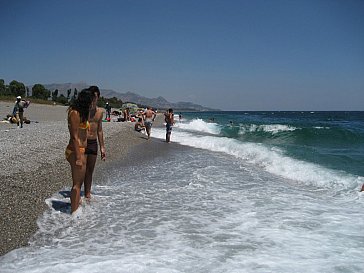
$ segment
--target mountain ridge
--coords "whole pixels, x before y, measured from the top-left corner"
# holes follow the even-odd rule
[[[128,91],[126,93],[122,93],[111,89],[100,89],[101,95],[105,98],[110,98],[115,97],[125,102],[133,102],[139,105],[150,106],[154,108],[165,109],[172,108],[175,110],[205,111],[218,111],[221,109],[214,109],[190,102],[170,102],[161,96],[155,98],[151,98],[145,97],[135,93]],[[45,88],[53,92],[54,90],[58,89],[59,93],[67,96],[67,90],[71,89],[73,93],[75,88],[79,91],[90,86],[84,82],[78,83],[60,83],[44,84]]]

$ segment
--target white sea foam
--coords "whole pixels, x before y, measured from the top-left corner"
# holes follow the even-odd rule
[[[186,130],[190,131],[194,131],[212,134],[217,135],[221,132],[221,128],[218,124],[214,123],[209,123],[205,122],[201,119],[194,119],[190,121],[185,123],[178,123],[177,122],[176,127]]]
[[[329,127],[316,126],[312,128],[317,129],[327,129],[327,130],[331,128]]]
[[[347,190],[364,182],[361,177],[356,177],[286,156],[282,150],[255,143],[246,143],[233,139],[217,136],[218,126],[198,121],[200,128],[205,128],[201,135],[195,123],[173,128],[172,141],[201,149],[178,149],[172,144],[163,156],[130,167],[122,166],[108,170],[106,180],[100,185],[94,181],[92,202],[82,202],[78,218],[70,217],[69,198],[65,192],[57,193],[45,201],[50,207],[38,221],[39,230],[28,247],[19,249],[0,257],[0,273],[27,272],[163,272],[209,272],[213,273],[228,272],[364,272],[362,257],[364,249],[362,212],[364,208],[363,194]],[[165,138],[165,130],[153,128],[152,137]],[[345,192],[350,194],[332,196],[331,187],[335,193]]]
[[[261,125],[252,124],[248,125],[241,126],[239,133],[240,134],[250,133],[257,132],[267,132],[273,134],[273,135],[278,133],[281,132],[290,131],[294,131],[298,129],[298,128],[292,126],[279,124],[271,124]]]
[[[246,143],[235,139],[223,137],[211,136],[200,136],[176,128],[172,135],[172,141],[189,146],[218,152],[222,152],[240,159],[247,163],[255,165],[273,174],[305,184],[320,187],[342,189],[354,189],[363,183],[364,178],[352,175],[347,173],[329,169],[319,165],[295,159],[285,155],[279,148],[271,148],[258,143]],[[153,137],[164,138],[164,130],[156,129],[153,134]]]
[[[93,189],[93,202],[81,204],[82,213],[76,222],[68,213],[63,213],[53,208],[46,211],[38,222],[40,229],[30,247],[16,250],[0,258],[0,273],[27,272],[163,272],[209,272],[213,273],[228,272],[363,272],[362,256],[364,245],[362,238],[363,222],[358,220],[362,216],[363,204],[358,200],[347,201],[346,196],[331,197],[326,191],[307,191],[290,184],[283,184],[284,179],[250,165],[243,165],[240,160],[226,154],[197,149],[183,149],[178,152],[167,153],[163,158],[159,158],[140,164],[139,169],[134,166],[115,168],[108,172],[107,186],[98,186],[96,180]],[[46,201],[52,207],[52,201],[69,202],[62,194],[56,194]],[[175,130],[172,137],[176,137],[181,133]],[[164,131],[153,129],[153,135]]]

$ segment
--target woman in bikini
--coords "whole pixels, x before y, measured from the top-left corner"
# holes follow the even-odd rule
[[[85,177],[86,165],[85,147],[87,146],[87,133],[89,126],[88,118],[91,105],[95,94],[88,89],[83,89],[79,94],[76,100],[72,103],[68,109],[68,127],[70,135],[70,140],[65,152],[66,158],[70,164],[71,168],[73,184],[71,192],[71,213],[75,212],[78,208],[80,200],[80,195],[81,187]]]

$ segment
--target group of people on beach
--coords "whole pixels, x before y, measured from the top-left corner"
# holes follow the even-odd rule
[[[78,209],[81,199],[81,188],[84,183],[84,194],[88,200],[91,196],[91,191],[92,179],[98,153],[98,145],[100,148],[101,156],[101,160],[106,160],[106,155],[102,124],[104,109],[97,107],[97,103],[100,96],[100,89],[96,86],[91,86],[81,91],[76,98],[68,108],[68,127],[70,135],[70,139],[65,152],[66,159],[70,163],[73,183],[70,196],[71,202],[71,213],[73,213]],[[150,137],[152,124],[156,117],[156,113],[152,108],[148,107],[142,116],[140,125],[145,128],[149,140]],[[169,109],[165,114],[166,130],[166,143],[170,142],[170,138],[174,122],[173,109]],[[107,115],[109,111],[106,111]]]
[[[156,113],[151,107],[147,107],[147,110],[139,117],[137,122],[135,124],[135,131],[141,132],[145,130],[146,133],[148,137],[148,139],[150,138],[152,125],[155,119],[157,114]],[[164,114],[166,125],[166,142],[169,143],[170,141],[170,136],[172,131],[172,127],[174,124],[174,115],[173,110],[174,109],[170,108]]]

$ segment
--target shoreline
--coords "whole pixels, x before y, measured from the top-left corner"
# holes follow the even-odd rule
[[[38,229],[37,220],[48,207],[44,201],[56,192],[72,185],[71,173],[69,164],[64,157],[64,150],[69,140],[66,117],[67,107],[36,104],[31,104],[25,111],[24,116],[31,120],[31,124],[24,124],[24,128],[18,129],[16,124],[0,123],[0,136],[2,140],[0,147],[2,155],[0,159],[0,200],[0,257],[16,248],[27,246],[31,238]],[[104,122],[103,127],[106,150],[106,161],[102,162],[99,157],[96,163],[94,181],[101,183],[107,175],[107,168],[117,161],[122,161],[126,164],[131,164],[133,160],[128,161],[129,153],[133,154],[130,158],[142,158],[148,160],[144,155],[146,144],[155,153],[160,153],[163,148],[151,148],[156,145],[152,138],[149,142],[144,135],[134,131],[134,123],[128,122]],[[0,101],[0,115],[3,119],[12,107],[13,103]],[[155,123],[155,127],[163,126],[162,115],[158,115]]]

